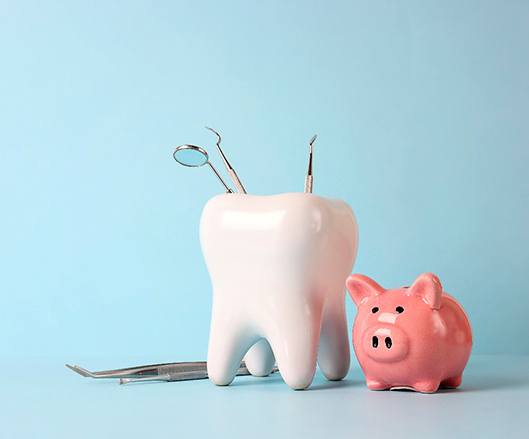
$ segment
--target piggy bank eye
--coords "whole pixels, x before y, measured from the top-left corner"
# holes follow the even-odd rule
[[[372,311],[373,314],[378,312],[379,310],[379,308],[377,307],[373,307],[371,311]]]
[[[401,306],[397,306],[396,308],[396,312],[400,314],[400,313],[404,312],[404,308]]]

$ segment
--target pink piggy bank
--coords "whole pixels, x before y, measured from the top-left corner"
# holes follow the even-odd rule
[[[426,273],[419,276],[411,287],[386,290],[368,277],[358,274],[349,276],[346,282],[347,289],[358,308],[353,330],[353,343],[355,352],[366,378],[368,389],[377,390],[396,388],[407,388],[426,393],[436,392],[440,386],[454,388],[461,384],[463,371],[470,355],[472,344],[472,335],[469,321],[462,307],[454,298],[443,292],[440,281],[434,274]]]

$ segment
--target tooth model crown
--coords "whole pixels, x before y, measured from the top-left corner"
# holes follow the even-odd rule
[[[350,359],[348,333],[345,312],[345,280],[351,272],[357,249],[357,225],[351,208],[344,202],[301,193],[288,193],[269,196],[225,194],[214,197],[206,205],[201,216],[200,233],[201,245],[213,287],[213,303],[208,354],[208,376],[216,385],[227,385],[231,383],[244,356],[249,371],[255,376],[267,376],[276,362],[284,381],[293,389],[302,389],[311,385],[317,362],[324,375],[330,380],[341,380],[348,372]]]

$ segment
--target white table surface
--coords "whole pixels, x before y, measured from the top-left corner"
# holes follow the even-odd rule
[[[4,367],[14,372],[2,375],[2,394],[0,398],[0,438],[178,438],[189,437],[272,438],[295,437],[318,438],[366,438],[455,437],[506,438],[529,437],[529,356],[475,356],[471,357],[460,389],[428,395],[405,391],[372,392],[365,387],[361,371],[355,361],[346,381],[328,383],[318,372],[310,389],[306,391],[293,391],[286,386],[278,374],[267,378],[240,377],[229,387],[216,387],[207,380],[175,383],[155,383],[121,386],[114,382],[83,378],[66,369],[61,361],[33,360],[15,368],[4,360]],[[90,369],[121,367],[132,363],[102,364],[101,360],[86,359],[77,363]]]

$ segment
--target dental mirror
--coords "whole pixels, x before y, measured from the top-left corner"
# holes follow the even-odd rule
[[[187,167],[200,167],[207,164],[212,170],[225,188],[227,193],[231,193],[233,192],[226,184],[214,166],[210,163],[208,154],[206,150],[196,145],[184,144],[176,147],[172,157],[180,164]]]

